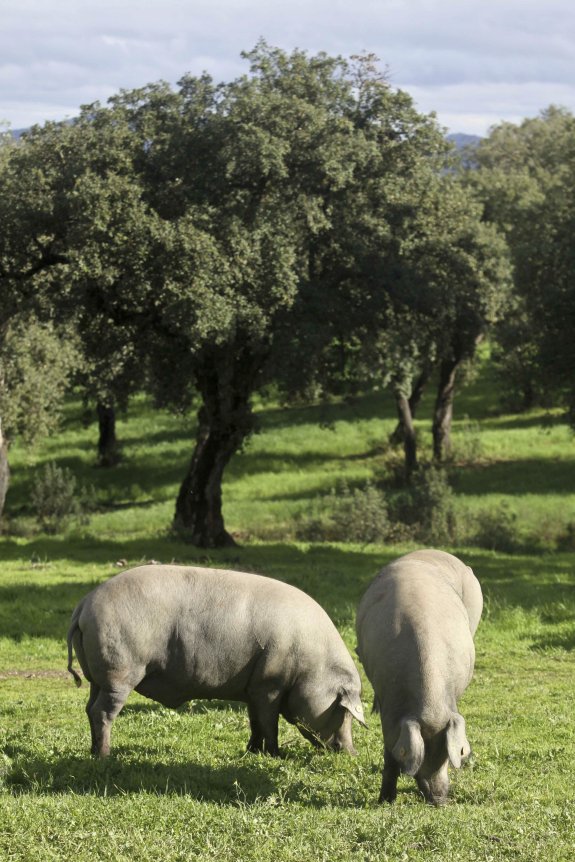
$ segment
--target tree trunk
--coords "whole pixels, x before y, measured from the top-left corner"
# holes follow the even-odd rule
[[[405,458],[405,471],[407,480],[409,480],[412,474],[417,468],[417,447],[415,431],[409,400],[402,391],[396,391],[395,396],[399,420],[399,424],[402,429]]]
[[[9,484],[10,473],[8,459],[8,443],[2,434],[1,421],[0,423],[0,519],[2,516],[5,500]]]
[[[222,481],[225,467],[253,429],[254,423],[250,400],[259,366],[257,358],[243,350],[231,361],[225,351],[216,358],[212,357],[208,369],[198,376],[198,386],[204,402],[198,413],[199,427],[194,453],[177,498],[173,526],[195,545],[208,548],[231,546],[236,543],[225,528],[222,510]]]
[[[442,462],[449,453],[451,446],[451,430],[453,411],[453,403],[456,374],[459,363],[458,359],[448,359],[441,363],[432,430],[434,459],[438,462]]]
[[[235,541],[225,528],[222,510],[222,495],[221,486],[225,467],[239,446],[240,441],[231,428],[228,430],[215,428],[208,423],[201,423],[195,449],[186,475],[181,485],[176,503],[174,525],[178,531],[185,533],[193,544],[202,547],[218,547],[233,546]]]
[[[97,411],[99,427],[98,452],[98,462],[100,466],[109,467],[117,464],[120,459],[115,427],[115,409],[112,403],[105,404],[101,402],[97,406]]]
[[[411,416],[413,420],[422,397],[424,389],[430,374],[426,371],[420,374],[416,381],[411,394],[408,400]],[[404,442],[405,436],[405,432],[401,412],[399,420],[394,430],[390,435],[389,440],[390,444],[394,446]]]

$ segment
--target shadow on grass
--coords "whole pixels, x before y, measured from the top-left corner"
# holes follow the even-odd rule
[[[575,459],[541,460],[518,459],[513,461],[499,462],[479,467],[470,468],[466,467],[460,468],[455,476],[455,489],[457,493],[474,495],[503,493],[513,495],[536,494],[559,494],[572,495],[575,484]]]
[[[176,712],[193,714],[198,715],[231,710],[234,712],[246,712],[246,732],[248,727],[247,722],[247,708],[245,703],[237,701],[214,699],[206,700],[192,699],[184,705],[176,710]],[[122,714],[144,714],[153,712],[159,709],[166,709],[151,701],[150,702],[126,703],[122,709]]]
[[[226,483],[231,484],[246,477],[252,477],[269,473],[291,475],[293,470],[304,471],[316,468],[326,469],[325,465],[330,462],[337,471],[340,463],[372,460],[385,450],[386,439],[382,436],[382,447],[373,447],[367,451],[353,454],[317,451],[296,453],[292,452],[256,453],[251,454],[249,450],[240,454],[233,459],[226,471]],[[324,487],[328,488],[333,484],[333,480],[326,476],[322,483]],[[282,499],[283,495],[277,495],[274,491],[273,498]],[[315,496],[320,493],[316,489]]]
[[[332,546],[316,546],[309,548],[278,544],[205,551],[176,540],[143,541],[139,540],[117,542],[92,538],[73,542],[56,537],[46,537],[26,544],[26,556],[40,562],[37,577],[31,583],[30,574],[36,563],[22,564],[23,576],[21,582],[0,585],[0,629],[4,636],[19,640],[26,636],[64,639],[72,611],[79,600],[99,582],[119,572],[112,561],[126,559],[129,568],[153,558],[165,563],[176,562],[181,564],[229,568],[259,573],[292,583],[312,596],[323,606],[336,622],[350,620],[362,591],[384,562],[397,555],[390,551],[376,555],[371,551],[344,551]],[[81,564],[102,564],[102,579],[53,582],[59,559],[77,562],[81,571]],[[5,541],[3,547],[5,560],[21,560],[23,548],[16,542]],[[41,583],[43,565],[51,582]]]
[[[325,806],[325,794],[317,793],[298,774],[324,770],[331,775],[331,763],[322,758],[347,758],[345,754],[328,753],[314,750],[307,742],[300,740],[280,747],[280,759],[276,760],[266,756],[243,753],[233,743],[223,756],[227,759],[223,765],[200,763],[194,761],[168,762],[144,744],[134,743],[114,745],[111,755],[103,761],[87,755],[71,755],[58,757],[31,755],[25,743],[4,745],[3,752],[10,764],[3,772],[2,778],[7,791],[17,796],[28,794],[32,796],[66,793],[102,796],[120,796],[130,793],[150,793],[160,796],[187,796],[200,801],[235,806],[255,804],[279,793],[285,801],[295,801],[299,804],[317,808]],[[355,807],[354,794],[330,798],[330,804],[346,808]],[[138,713],[163,709],[154,704],[135,704],[124,708],[123,712]],[[212,708],[226,709],[231,705],[227,702],[214,703]],[[379,767],[374,765],[373,772],[379,772]]]
[[[142,757],[138,762],[123,763],[122,754],[133,754],[133,747],[125,751],[120,745],[113,754],[103,762],[89,757],[64,757],[57,760],[26,759],[20,754],[17,763],[5,777],[5,784],[13,794],[63,793],[90,794],[101,796],[119,796],[127,793],[146,792],[158,795],[185,795],[203,801],[224,804],[253,803],[278,791],[259,759],[242,759],[242,763],[232,762],[223,766],[214,766],[196,763],[167,763]]]
[[[329,403],[319,403],[307,406],[295,406],[275,407],[259,409],[257,415],[261,429],[291,427],[308,424],[316,426],[323,426],[328,430],[335,422],[342,421],[351,422],[359,420],[379,419],[396,420],[396,410],[393,400],[387,393],[373,392],[367,392]]]
[[[507,415],[499,419],[495,417],[481,420],[481,430],[491,430],[495,431],[504,430],[518,430],[540,428],[542,433],[553,428],[563,425],[568,426],[564,416],[547,415],[539,413],[528,413]]]
[[[560,633],[552,633],[534,638],[532,643],[530,649],[537,652],[543,652],[560,650],[569,652],[575,650],[575,624],[570,632]]]
[[[349,547],[325,544],[305,545],[270,543],[210,551],[199,549],[171,537],[145,541],[138,539],[117,541],[90,537],[75,540],[47,537],[27,544],[25,553],[29,558],[42,561],[38,573],[34,572],[35,564],[22,562],[23,546],[15,542],[3,541],[4,560],[17,560],[23,573],[22,580],[0,585],[0,632],[18,642],[23,636],[46,637],[64,640],[72,611],[79,600],[98,583],[119,572],[113,561],[125,559],[129,568],[152,559],[167,563],[227,568],[258,573],[291,583],[316,599],[338,625],[353,625],[357,604],[367,586],[382,566],[408,549],[395,547]],[[573,574],[573,555],[568,553],[552,555],[502,554],[486,551],[453,549],[455,553],[473,568],[482,585],[486,601],[486,612],[496,616],[499,608],[521,607],[527,610],[544,609],[550,615],[543,620],[553,625],[575,612],[575,580]],[[69,572],[70,561],[78,563],[79,577],[77,581],[54,581],[60,560],[65,560]],[[92,580],[82,579],[82,564],[101,566],[101,577]],[[46,569],[46,583],[42,583],[43,565]]]
[[[98,797],[143,793],[159,796],[185,796],[199,801],[229,806],[249,806],[268,800],[275,805],[279,796],[285,801],[312,808],[324,808],[326,804],[342,809],[365,808],[364,795],[352,787],[343,787],[336,793],[307,779],[313,773],[325,774],[328,783],[333,781],[333,774],[339,767],[332,759],[347,761],[341,766],[349,768],[348,755],[314,750],[307,742],[301,740],[281,747],[279,760],[267,756],[243,753],[233,744],[223,753],[224,763],[208,763],[186,760],[186,755],[169,761],[143,744],[134,743],[116,745],[108,758],[101,760],[87,755],[45,756],[32,755],[25,744],[7,745],[2,749],[9,766],[2,771],[2,782],[5,790],[15,796],[61,794],[93,795]],[[373,802],[381,766],[374,763],[369,770],[375,778]],[[419,795],[414,783],[403,790],[406,794]]]
[[[74,456],[56,458],[58,466],[71,472],[81,487],[94,488],[95,513],[108,510],[171,503],[175,506],[177,491],[186,474],[195,441],[191,438],[188,453],[180,458],[164,454],[155,454],[152,446],[145,456],[127,458],[113,468],[94,469],[94,465],[87,466],[81,458]],[[272,491],[270,499],[297,499],[314,498],[329,489],[334,482],[328,478],[326,464],[336,465],[350,461],[371,461],[385,449],[386,436],[382,435],[382,448],[372,446],[369,451],[349,455],[335,452],[310,451],[294,452],[290,451],[269,453],[253,451],[248,448],[234,457],[226,469],[224,493],[247,477],[264,477],[268,474],[290,474],[294,471],[320,470],[327,475],[318,486],[307,492],[285,495]],[[14,517],[31,511],[30,499],[38,471],[29,471],[11,485],[7,502],[6,515]],[[48,456],[43,463],[54,460]]]
[[[80,486],[94,489],[97,502],[124,502],[143,495],[157,503],[175,499],[175,490],[183,479],[189,458],[170,458],[163,455],[154,457],[153,448],[145,457],[127,458],[113,468],[97,468],[95,464],[88,464],[77,456],[60,457],[56,459],[59,467],[71,471]],[[19,480],[12,482],[7,499],[7,514],[16,513],[29,507],[32,490],[36,479],[37,471],[26,471]],[[43,463],[47,463],[55,459],[47,456]]]

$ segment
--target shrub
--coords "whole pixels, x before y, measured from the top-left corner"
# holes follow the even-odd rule
[[[385,541],[389,535],[391,526],[389,516],[388,505],[383,492],[372,483],[368,482],[362,487],[355,488],[352,492],[344,485],[338,496],[334,511],[331,518],[334,530],[338,540],[366,544]]]
[[[449,483],[445,469],[430,464],[418,470],[408,487],[387,497],[382,489],[371,481],[352,490],[344,482],[326,498],[322,515],[302,520],[295,529],[297,538],[306,541],[343,541],[365,544],[386,542],[390,543],[414,540],[427,544],[449,544],[457,539],[457,523],[455,511],[455,495]]]
[[[511,510],[507,504],[501,503],[497,508],[484,511],[475,517],[475,526],[472,538],[473,544],[486,549],[501,552],[511,552],[517,548],[519,544],[517,525],[517,514]]]
[[[3,335],[0,356],[0,411],[4,431],[10,440],[17,435],[22,436],[25,443],[31,444],[54,430],[58,425],[63,398],[71,374],[78,365],[79,356],[72,333],[60,333],[50,324],[41,324],[32,317],[24,316],[14,318]]]
[[[89,497],[93,495],[93,489],[86,489],[78,487],[76,479],[70,470],[59,466],[53,462],[49,462],[35,478],[31,494],[32,505],[38,523],[43,530],[52,534],[56,533],[65,528],[70,521],[75,519],[85,521],[90,507]]]
[[[363,544],[382,542],[389,538],[394,528],[389,519],[388,504],[382,491],[370,481],[351,491],[346,483],[340,484],[325,500],[325,508],[330,510],[327,516],[306,519],[299,524],[296,531],[297,538],[307,541],[342,541]]]
[[[427,544],[446,544],[454,541],[457,536],[457,522],[455,510],[455,496],[446,472],[443,468],[433,465],[421,466],[413,476],[410,484],[404,491],[397,495],[394,509],[396,519],[412,527],[413,538]]]
[[[307,542],[317,543],[330,541],[334,540],[331,522],[327,519],[323,519],[319,517],[306,517],[298,514],[295,518],[294,536],[297,540]],[[261,538],[259,531],[258,532],[258,538]]]

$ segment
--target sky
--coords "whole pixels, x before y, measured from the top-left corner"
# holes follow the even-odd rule
[[[435,112],[439,121],[449,132],[486,135],[490,127],[504,121],[519,123],[554,103],[575,112],[575,3],[571,0],[317,0],[113,0],[0,0],[0,119],[16,130],[49,120],[62,120],[77,115],[79,105],[102,101],[119,91],[164,79],[174,86],[183,75],[207,72],[218,82],[231,80],[249,69],[240,52],[250,50],[262,36],[270,46],[347,56],[368,51],[378,56],[392,86],[410,93],[420,113]]]

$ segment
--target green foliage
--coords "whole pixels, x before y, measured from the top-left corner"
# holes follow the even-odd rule
[[[497,381],[502,408],[510,412],[518,412],[537,406],[551,407],[558,399],[545,383],[539,370],[538,349],[533,336],[533,325],[524,299],[516,295],[508,315],[499,322],[494,333],[493,359],[497,373]]]
[[[440,371],[437,387],[437,408],[433,424],[436,457],[442,459],[446,456],[444,436],[448,435],[455,374],[461,390],[478,345],[493,326],[506,312],[510,299],[510,263],[504,239],[493,227],[482,222],[480,208],[469,191],[451,174],[430,177],[424,192],[420,190],[407,219],[395,228],[393,253],[398,255],[396,266],[401,275],[397,284],[390,283],[385,310],[379,319],[377,331],[370,336],[366,329],[361,348],[356,350],[363,376],[372,380],[374,369],[396,397],[404,425],[408,424],[406,398],[411,409],[413,396],[419,385],[424,385]],[[406,466],[409,473],[414,466],[406,450]]]
[[[449,148],[434,118],[417,113],[408,94],[393,89],[371,55],[345,59],[274,49],[262,41],[247,55],[249,74],[217,87],[208,76],[183,78],[175,91],[163,82],[120,93],[107,103],[85,106],[73,124],[51,124],[32,130],[2,163],[3,215],[10,221],[0,247],[0,275],[15,307],[33,302],[35,288],[41,284],[43,302],[78,329],[85,360],[78,378],[90,399],[123,405],[137,389],[147,389],[162,406],[186,412],[201,397],[196,455],[183,494],[178,499],[178,523],[205,545],[227,539],[219,504],[222,470],[253,429],[252,397],[273,379],[289,394],[319,385],[326,390],[358,377],[406,378],[416,365],[452,350],[455,327],[469,354],[477,336],[494,317],[504,291],[506,261],[494,229],[479,222],[477,207],[446,172]],[[409,338],[390,351],[384,335],[396,328]],[[204,532],[206,524],[218,524],[213,536]],[[180,502],[194,500],[194,511]],[[393,368],[383,359],[393,355]]]
[[[393,529],[389,518],[388,505],[385,495],[373,482],[369,481],[362,485],[351,489],[346,482],[341,482],[331,493],[329,498],[324,500],[324,505],[328,514],[321,518],[304,519],[303,524],[299,524],[296,534],[298,538],[309,541],[339,541],[356,543],[362,545],[385,542],[392,535]]]
[[[343,541],[361,544],[382,543],[389,537],[391,529],[388,510],[388,505],[384,493],[376,486],[372,482],[368,482],[362,487],[351,490],[344,485],[337,491],[337,500],[332,517],[336,541]]]
[[[59,333],[53,325],[40,323],[30,315],[16,317],[11,321],[0,344],[0,415],[5,434],[10,439],[18,434],[28,445],[54,431],[58,424],[64,394],[72,372],[78,365],[78,349],[74,337],[68,332]]]
[[[94,495],[94,489],[79,487],[76,479],[72,472],[65,467],[60,467],[54,462],[49,462],[37,474],[33,481],[31,491],[31,505],[40,527],[47,533],[54,534],[62,531],[70,521],[77,520],[86,523],[88,512],[93,505],[91,501]]]
[[[397,496],[394,506],[397,519],[411,526],[414,538],[419,542],[431,545],[443,545],[453,543],[457,538],[456,499],[445,469],[434,464],[421,465],[415,472],[407,489]]]
[[[529,119],[516,126],[507,122],[496,127],[478,149],[476,154],[479,170],[471,170],[467,179],[484,203],[486,219],[500,227],[507,237],[514,266],[515,303],[499,330],[502,372],[517,389],[525,406],[543,402],[549,405],[554,397],[570,409],[575,401],[572,370],[575,362],[571,323],[575,307],[573,246],[571,240],[575,218],[575,162],[573,158],[573,139],[575,132],[575,119],[569,111],[551,106],[534,119]]]
[[[498,507],[480,512],[475,518],[475,523],[470,540],[476,546],[490,550],[508,553],[512,553],[520,544],[517,529],[517,514],[511,510],[508,504],[502,503]]]

